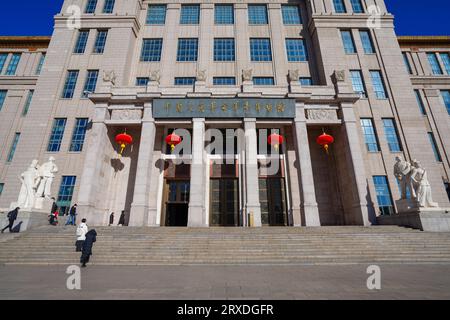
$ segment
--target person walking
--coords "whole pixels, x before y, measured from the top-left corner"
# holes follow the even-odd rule
[[[92,254],[92,248],[95,241],[96,243],[96,238],[97,234],[94,228],[86,233],[86,237],[82,247],[82,254],[80,258],[80,263],[82,268],[86,267],[86,265],[89,261]]]
[[[109,226],[113,225],[114,221],[114,212],[112,212],[109,219]]]
[[[53,202],[51,210],[50,214],[51,212],[51,214],[55,213],[58,209],[58,207],[56,203],[56,200],[53,196],[52,198]]]
[[[86,223],[86,219],[82,219],[82,222],[78,226],[76,232],[77,239],[75,244],[76,248],[76,252],[81,252],[82,250],[83,245],[86,238],[86,234],[88,233],[88,227]]]
[[[9,223],[6,227],[1,230],[1,233],[5,233],[3,232],[7,229],[9,229],[10,233],[12,233],[12,229],[14,222],[17,218],[20,208],[21,207],[16,207],[14,210],[10,211],[7,215],[8,221],[9,219]]]
[[[75,226],[76,224],[76,212],[77,204],[74,204],[71,208],[69,212],[69,216],[65,225],[71,225]]]
[[[125,211],[122,211],[121,215],[119,219],[118,225],[123,226],[125,225]]]

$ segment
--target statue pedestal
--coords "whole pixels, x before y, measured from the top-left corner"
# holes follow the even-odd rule
[[[377,217],[378,224],[383,225],[395,225],[417,229],[429,232],[450,232],[450,208],[423,208],[419,207],[416,201],[408,199],[406,200],[400,200],[396,201],[397,209],[399,213],[394,215]]]
[[[49,224],[48,219],[48,212],[38,211],[33,209],[33,211],[20,210],[17,218],[14,223],[13,228],[21,222],[20,232],[40,226],[44,226]],[[0,209],[0,224],[1,228],[7,226],[9,222],[7,217],[7,213],[11,210],[5,209]],[[10,231],[6,230],[5,229],[5,233]]]

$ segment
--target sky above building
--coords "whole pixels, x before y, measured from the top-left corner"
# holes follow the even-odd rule
[[[444,0],[429,0],[425,2],[421,0],[386,0],[390,12],[394,14],[396,18],[396,31],[398,35],[450,35],[450,25],[448,18],[448,12],[450,12],[450,1]],[[2,7],[0,11],[0,35],[51,35],[53,28],[53,16],[59,12],[63,0],[22,0],[18,1],[2,1]]]

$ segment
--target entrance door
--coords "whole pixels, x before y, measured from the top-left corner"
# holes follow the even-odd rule
[[[166,217],[165,226],[187,226],[188,222],[189,197],[190,193],[190,182],[183,180],[166,180],[166,188],[167,200],[165,204],[166,210]]]
[[[226,179],[211,179],[211,194],[210,198],[211,206],[211,221],[210,226],[239,226],[239,207],[238,178],[228,178]]]
[[[279,226],[286,226],[287,222],[286,197],[284,179],[282,178],[260,178],[259,181],[260,198],[262,221],[262,225]]]

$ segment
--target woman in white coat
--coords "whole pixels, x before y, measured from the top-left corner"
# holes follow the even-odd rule
[[[82,220],[81,224],[77,227],[76,234],[77,238],[75,246],[76,246],[76,252],[81,252],[83,244],[86,239],[86,235],[88,231],[88,227],[86,223],[86,219],[82,219]]]

